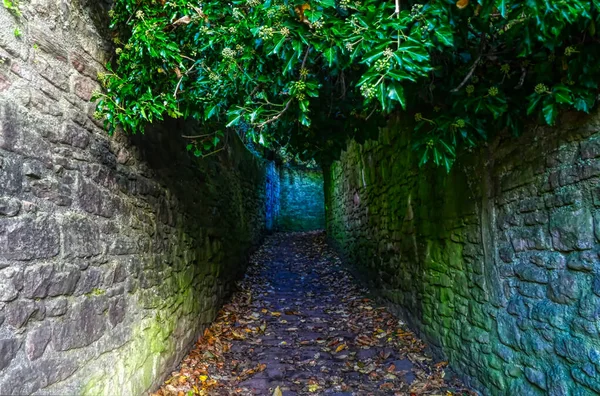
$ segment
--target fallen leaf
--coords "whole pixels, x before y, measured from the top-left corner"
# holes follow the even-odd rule
[[[192,20],[191,17],[187,15],[181,18],[172,23],[176,26],[184,24],[186,25],[190,23],[191,23]]]

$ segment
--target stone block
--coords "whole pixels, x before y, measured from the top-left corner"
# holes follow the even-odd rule
[[[29,267],[25,270],[24,279],[24,286],[22,291],[22,295],[27,298],[33,299],[34,298],[42,298],[46,297],[54,274],[54,264],[49,264],[47,265],[42,265]]]
[[[109,303],[108,315],[110,323],[113,327],[122,322],[125,316],[126,310],[126,302],[125,298],[121,297],[114,298]]]
[[[60,249],[59,245],[60,241],[57,223],[55,219],[47,215],[40,215],[35,217],[31,216],[15,218],[8,218],[4,219],[0,217],[0,251],[3,252],[3,257],[7,259],[29,261],[27,260],[52,258],[58,254]]]
[[[22,274],[23,272],[21,268],[13,267],[8,267],[0,271],[0,302],[9,302],[14,300],[18,297],[19,291],[23,285],[23,278]]]
[[[15,198],[5,197],[0,197],[0,216],[13,217],[19,214],[21,207],[21,202]]]
[[[544,284],[548,283],[548,278],[549,274],[547,270],[534,266],[530,264],[520,264],[515,268],[515,272],[519,279],[524,281],[537,283]]]
[[[55,274],[52,278],[48,293],[49,296],[53,297],[65,295],[65,296],[72,295],[74,292],[81,275],[79,268],[75,266],[69,266],[60,272]]]
[[[567,261],[567,268],[574,271],[578,271],[589,272],[593,271],[596,266],[598,262],[598,253],[594,251],[583,251],[585,252],[572,253]]]
[[[524,371],[527,380],[538,387],[543,390],[547,390],[546,374],[542,371],[538,370],[528,367],[526,367]]]
[[[584,159],[589,159],[593,158],[600,157],[600,139],[592,139],[580,142],[580,146],[581,158]]]
[[[91,134],[87,130],[73,123],[68,123],[63,126],[58,133],[50,135],[49,139],[54,142],[62,143],[77,148],[84,149],[90,144]]]
[[[561,251],[567,251],[591,249],[594,245],[594,232],[592,214],[586,209],[581,209],[574,212],[568,211],[563,211],[552,213],[550,220],[550,233],[552,237],[552,242],[555,249]]]
[[[566,315],[567,311],[565,306],[548,300],[543,300],[536,303],[533,306],[531,310],[531,318],[535,321],[547,324],[557,329],[564,330],[568,329],[569,319]]]
[[[18,300],[8,303],[5,309],[6,313],[6,323],[15,328],[20,328],[24,326],[30,319],[33,316],[39,311],[40,307],[36,303],[32,301],[22,300]]]
[[[22,190],[23,183],[22,160],[16,157],[11,156],[9,157],[0,157],[0,195],[8,197],[3,199],[11,200],[10,196],[17,196]],[[8,127],[2,124],[1,112],[0,114],[0,142],[7,137],[3,136],[3,135]],[[13,210],[10,202],[2,204],[5,209],[2,209],[7,213],[12,213]]]
[[[570,335],[565,335],[557,338],[555,342],[555,350],[556,354],[566,359],[571,363],[582,363],[587,361],[588,357],[588,348],[586,344],[582,339],[574,337]]]
[[[65,257],[90,257],[98,255],[102,252],[100,241],[100,234],[98,225],[89,218],[72,214],[62,218],[61,230],[64,240],[64,249],[63,253]]]
[[[73,306],[69,315],[53,323],[52,338],[52,342],[53,346],[56,351],[63,351],[85,347],[100,339],[105,332],[106,328],[106,320],[104,315],[97,313],[95,304],[99,303],[99,299],[93,298],[87,298]]]
[[[82,272],[76,287],[75,294],[77,296],[90,293],[97,289],[101,286],[103,279],[103,272],[100,268],[91,267],[86,270]]]
[[[531,227],[514,228],[510,232],[511,243],[516,253],[531,250],[547,250],[550,246],[550,240],[544,228],[540,226],[535,226]]]
[[[66,50],[64,38],[59,38],[59,33],[48,30],[42,25],[31,24],[30,37],[31,41],[38,45],[39,49],[47,53],[57,59],[64,61],[68,59],[68,54]]]
[[[568,272],[563,272],[553,279],[550,283],[548,290],[548,297],[553,301],[562,304],[572,304],[576,302],[580,295],[580,282],[577,276]]]
[[[27,337],[26,341],[25,346],[26,353],[30,361],[33,361],[40,358],[44,353],[48,344],[49,344],[51,337],[51,328],[47,323],[29,331]]]
[[[115,206],[110,193],[103,191],[98,187],[92,183],[87,181],[82,177],[80,177],[78,183],[78,193],[79,203],[82,209],[83,209],[87,212],[109,218],[115,215]]]
[[[21,341],[16,338],[5,338],[0,340],[0,370],[6,369],[15,357],[21,345]]]
[[[86,102],[89,102],[91,98],[94,91],[99,90],[100,86],[93,80],[84,76],[78,75],[73,75],[71,78],[71,91],[80,98]]]
[[[62,316],[67,312],[68,308],[68,302],[66,298],[57,298],[53,299],[47,300],[45,302],[47,316],[52,317]]]
[[[592,322],[600,321],[600,297],[593,294],[583,294],[579,302],[579,308],[578,313],[584,318]],[[599,362],[600,365],[600,359]]]

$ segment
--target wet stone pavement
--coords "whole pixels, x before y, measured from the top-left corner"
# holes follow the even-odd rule
[[[458,384],[445,381],[445,362],[434,362],[424,354],[425,345],[386,309],[365,297],[366,291],[357,286],[332,249],[326,245],[323,232],[272,235],[253,256],[247,275],[240,283],[239,290],[222,310],[214,323],[207,329],[180,366],[154,395],[158,396],[225,395],[348,395],[401,395],[422,394],[441,395],[470,394]]]

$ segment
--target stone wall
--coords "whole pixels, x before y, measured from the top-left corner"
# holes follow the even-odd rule
[[[408,135],[402,132],[397,119],[382,131],[378,142],[370,141],[362,145],[351,142],[342,158],[325,171],[328,236],[342,253],[411,326],[433,345],[435,353],[450,361],[450,366],[473,386],[487,395],[590,395],[600,393],[600,242],[600,113],[589,117],[578,114],[565,115],[557,128],[535,127],[520,138],[502,138],[476,152],[462,155],[448,176],[443,170],[418,169],[416,155],[411,152]]]
[[[323,173],[319,170],[287,166],[280,169],[280,208],[277,223],[277,229],[284,232],[295,231],[307,231],[321,229],[325,228],[324,194],[323,185]]]
[[[187,155],[181,134],[192,126],[172,121],[147,132],[146,136],[109,138],[91,116],[95,107],[88,101],[93,90],[97,88],[96,76],[109,54],[96,29],[101,25],[103,2],[88,2],[95,7],[91,12],[81,3],[65,1],[19,1],[23,16],[19,18],[0,6],[0,394],[85,395],[139,395],[154,387],[179,362],[206,323],[210,323],[234,280],[243,272],[248,252],[257,245],[268,226],[268,211],[276,203],[277,169],[249,153],[234,135],[229,137],[228,149],[211,160],[199,161]]]

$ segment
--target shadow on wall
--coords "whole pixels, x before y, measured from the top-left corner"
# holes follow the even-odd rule
[[[298,231],[308,231],[321,229],[325,229],[325,211],[323,181],[323,174],[321,170],[317,170],[298,167],[282,167],[280,170],[280,209],[277,221],[277,230],[285,232]]]

